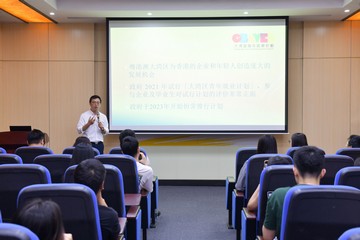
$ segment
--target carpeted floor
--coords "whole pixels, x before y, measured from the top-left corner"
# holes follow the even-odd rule
[[[235,230],[227,228],[227,211],[225,207],[225,187],[184,186],[159,186],[159,208],[161,215],[157,219],[157,224],[156,228],[148,229],[147,234],[148,240],[236,240],[236,234]]]

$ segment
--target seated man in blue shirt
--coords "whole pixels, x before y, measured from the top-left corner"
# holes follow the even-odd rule
[[[294,155],[294,166],[293,170],[296,182],[300,185],[320,185],[320,179],[325,175],[326,171],[324,167],[325,162],[324,151],[316,147],[310,146],[305,146],[297,150]],[[275,190],[270,197],[267,204],[266,213],[264,223],[262,230],[264,240],[273,240],[275,236],[280,237],[280,230],[282,215],[283,205],[285,196],[290,187],[283,187]]]

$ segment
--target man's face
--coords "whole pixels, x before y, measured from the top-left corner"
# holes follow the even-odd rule
[[[96,99],[92,99],[90,103],[90,110],[95,113],[99,111],[101,104],[100,99],[98,98],[94,98]]]

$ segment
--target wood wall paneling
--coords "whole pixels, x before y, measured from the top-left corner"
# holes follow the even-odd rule
[[[360,21],[351,21],[351,27],[352,25],[351,32],[351,57],[360,57]]]
[[[12,61],[6,61],[2,63],[3,67],[2,76],[4,80],[1,85],[2,93],[4,101],[2,103],[4,118],[4,125],[8,128],[9,125],[30,125],[43,131],[49,132],[49,94],[48,90],[49,86],[48,81],[48,62]]]
[[[42,61],[48,59],[48,24],[32,24],[15,23],[11,24],[2,24],[1,35],[1,42],[2,60],[18,60],[22,61],[24,60],[37,61],[41,60]]]
[[[106,40],[107,42],[106,33],[106,24],[95,24],[95,61],[106,61],[107,57],[106,46],[107,45]]]
[[[303,54],[303,22],[290,22],[289,25],[289,44],[288,48],[289,50],[288,54],[289,58],[302,58]]]
[[[304,58],[315,58],[324,57],[328,58],[339,57],[350,57],[350,39],[351,22],[304,22],[304,52],[303,54]]]
[[[49,60],[58,60],[67,61],[71,60],[84,61],[94,61],[94,24],[86,23],[81,24],[51,24],[49,28]]]
[[[353,58],[351,62],[351,116],[350,133],[353,134],[359,134],[360,136],[360,106],[359,102],[360,90],[360,59],[358,58]]]
[[[50,128],[50,145],[53,150],[58,153],[61,153],[64,148],[72,145],[75,139],[78,135],[76,130],[76,126],[81,113],[89,109],[89,97],[94,94],[94,62],[51,62],[50,65]]]
[[[347,57],[343,59],[304,59],[304,76],[303,99],[303,128],[308,136],[308,141],[314,145],[321,147],[329,154],[334,153],[338,148],[343,147],[349,134],[350,129],[349,125],[350,121],[350,61]]]

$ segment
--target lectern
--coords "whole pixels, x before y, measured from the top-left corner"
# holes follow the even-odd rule
[[[14,153],[17,148],[23,146],[27,146],[27,137],[29,132],[27,131],[8,131],[4,132],[0,132],[0,146],[5,149],[8,153]]]

